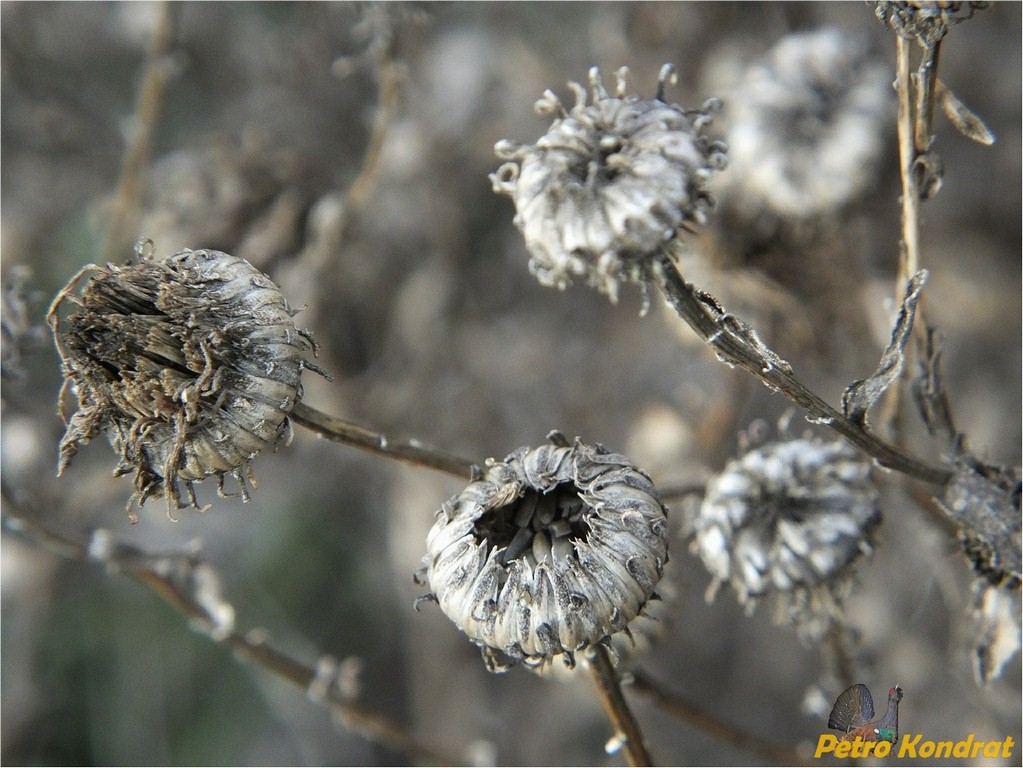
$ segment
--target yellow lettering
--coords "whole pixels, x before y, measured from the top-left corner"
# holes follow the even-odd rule
[[[948,741],[937,742],[934,754],[935,757],[951,757],[956,742]]]
[[[834,756],[837,758],[845,758],[849,757],[853,742],[843,741],[837,744],[834,751]]]
[[[1004,740],[1003,751],[1001,756],[1007,758],[1011,757],[1013,747],[1015,743],[1013,737],[1009,736]]]
[[[829,734],[821,734],[819,738],[817,747],[814,754],[814,758],[820,758],[823,754],[834,751],[835,747],[838,742],[838,740],[836,736]]]
[[[974,739],[974,734],[970,733],[965,741],[957,742],[953,750],[952,755],[956,757],[963,758],[969,757],[970,750],[973,745]]]
[[[971,751],[971,757],[976,758],[979,754],[982,749],[986,746],[986,742],[981,741],[973,743]]]
[[[918,752],[919,752],[920,757],[927,758],[932,757],[935,751],[935,742],[931,741],[923,741],[920,745]]]
[[[869,756],[873,742],[867,742],[858,737],[854,741],[851,757],[855,759],[861,758]]]
[[[1002,742],[984,742],[983,756],[992,758],[1001,756],[1002,748]]]
[[[887,757],[890,753],[893,745],[887,741],[881,741],[876,743],[874,750],[874,755],[879,758]]]
[[[915,737],[907,734],[903,738],[900,745],[898,756],[900,758],[908,757],[913,758],[917,758],[917,746],[920,742],[922,738],[922,734],[916,734]]]

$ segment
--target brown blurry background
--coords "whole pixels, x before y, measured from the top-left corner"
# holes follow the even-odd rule
[[[531,106],[547,87],[572,103],[565,82],[630,65],[632,91],[652,97],[660,64],[674,61],[680,77],[669,98],[699,107],[735,56],[756,56],[790,31],[839,26],[894,66],[894,38],[862,3],[459,3],[455,4],[181,3],[151,160],[115,260],[128,259],[134,239],[148,235],[164,255],[186,248],[216,248],[247,258],[274,277],[316,338],[333,383],[305,374],[305,402],[322,410],[481,461],[542,440],[552,428],[626,453],[664,487],[703,482],[737,451],[737,434],[759,418],[773,426],[787,402],[716,359],[679,320],[658,308],[641,318],[639,291],[629,288],[617,306],[580,285],[559,294],[534,282],[510,203],[490,191],[496,140],[534,141],[547,127]],[[362,659],[360,700],[461,759],[502,764],[622,764],[602,750],[610,731],[588,678],[543,679],[519,668],[502,677],[487,674],[475,648],[433,605],[411,610],[422,589],[411,582],[436,508],[461,486],[458,480],[323,442],[298,429],[292,445],[254,461],[259,487],[249,505],[215,498],[213,482],[199,491],[215,508],[169,520],[160,502],[150,502],[134,527],[123,512],[131,482],[110,477],[115,457],[103,440],[86,447],[61,479],[55,478],[60,365],[47,335],[38,332],[51,297],[84,263],[104,260],[103,247],[159,4],[6,3],[2,10],[2,256],[5,281],[27,266],[27,322],[5,345],[2,436],[3,483],[42,510],[45,526],[84,541],[96,527],[156,552],[179,550],[197,539],[221,574],[240,629],[262,628],[286,651],[311,664],[321,655]],[[245,666],[137,583],[91,564],[66,561],[5,530],[2,542],[2,754],[4,764],[403,764],[409,760],[334,725],[327,710],[265,672]],[[1001,2],[952,30],[942,49],[940,76],[997,134],[991,148],[970,143],[938,115],[936,147],[946,168],[944,188],[922,208],[922,246],[928,319],[945,333],[947,383],[959,424],[980,456],[997,463],[1020,464],[1020,424],[1020,5]],[[930,739],[1020,739],[1020,657],[987,689],[976,686],[970,664],[969,567],[957,547],[896,481],[884,484],[881,540],[849,605],[849,622],[861,632],[856,675],[879,698],[896,682],[905,689],[899,727]],[[845,385],[870,373],[885,343],[898,237],[898,179],[892,123],[876,179],[833,236],[813,253],[774,254],[763,264],[720,255],[728,234],[711,224],[693,241],[687,274],[745,316],[810,386],[836,404]],[[677,504],[670,576],[677,594],[664,638],[641,667],[688,700],[764,739],[794,747],[815,743],[839,688],[812,695],[824,672],[821,654],[773,619],[770,602],[748,617],[727,588],[706,604],[707,571],[688,551]],[[630,697],[654,755],[663,764],[756,764],[762,759],[671,718],[639,696]],[[359,175],[381,116],[387,131],[371,178]],[[914,451],[935,462],[940,449],[908,426]]]

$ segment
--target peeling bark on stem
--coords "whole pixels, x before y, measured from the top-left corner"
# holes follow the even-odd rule
[[[798,381],[786,365],[779,365],[780,358],[766,356],[764,350],[753,348],[748,339],[736,333],[729,324],[722,321],[726,314],[714,315],[707,298],[683,279],[669,255],[662,253],[652,277],[664,294],[668,302],[699,336],[712,346],[721,358],[752,373],[770,388],[781,393],[803,410],[811,421],[828,426],[876,460],[879,465],[927,482],[944,486],[954,475],[945,468],[930,465],[908,456],[864,430]]]

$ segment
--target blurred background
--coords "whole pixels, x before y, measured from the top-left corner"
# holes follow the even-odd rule
[[[721,365],[682,322],[659,306],[643,317],[639,289],[627,289],[617,306],[580,285],[561,293],[535,283],[510,202],[490,191],[496,141],[534,142],[549,125],[531,107],[547,87],[572,104],[566,82],[629,65],[630,90],[651,98],[664,61],[679,71],[668,98],[691,108],[719,95],[726,105],[710,132],[727,139],[756,100],[748,89],[774,45],[791,33],[831,29],[864,57],[850,72],[874,84],[853,185],[827,210],[775,210],[739,158],[715,180],[720,210],[689,244],[682,272],[752,324],[810,387],[836,404],[845,385],[872,372],[889,334],[899,227],[899,187],[895,138],[894,37],[862,3],[179,3],[4,3],[2,11],[2,264],[5,289],[2,466],[4,488],[53,532],[84,542],[98,528],[155,553],[183,551],[199,539],[243,630],[262,628],[276,645],[310,665],[324,655],[361,661],[359,700],[458,760],[481,764],[620,765],[603,750],[611,733],[588,676],[488,675],[474,646],[432,605],[411,609],[422,588],[412,583],[436,509],[463,486],[460,480],[318,440],[299,429],[290,445],[253,462],[259,486],[248,505],[216,498],[214,482],[199,487],[211,511],[183,510],[173,522],[159,500],[146,505],[134,527],[124,512],[131,481],[111,476],[115,455],[101,439],[83,449],[61,479],[55,477],[60,366],[42,318],[54,294],[87,262],[126,261],[137,237],[150,237],[164,256],[186,248],[216,248],[248,259],[275,279],[321,346],[319,361],[335,381],[304,376],[307,405],[479,461],[542,442],[551,428],[626,453],[663,488],[702,483],[722,468],[752,424],[771,434],[788,405],[745,374]],[[5,764],[396,765],[412,761],[335,724],[326,708],[262,670],[246,666],[140,584],[90,563],[67,560],[6,529],[2,539],[2,760]],[[705,602],[710,576],[686,542],[684,504],[672,504],[671,603],[659,643],[638,662],[644,673],[708,713],[771,743],[804,749],[826,730],[827,710],[843,687],[863,681],[883,704],[886,688],[902,685],[901,730],[931,739],[1021,739],[1019,655],[987,687],[976,684],[971,659],[978,629],[970,613],[973,575],[958,545],[898,478],[883,478],[883,524],[874,557],[861,562],[846,617],[861,639],[852,651],[855,679],[833,680],[824,655],[775,618],[769,600],[748,616],[728,588]],[[1020,4],[1004,2],[953,28],[942,47],[939,76],[998,136],[993,147],[972,143],[937,114],[935,148],[945,163],[944,187],[922,208],[921,241],[927,320],[944,332],[946,381],[958,423],[980,457],[1019,466],[1021,437]],[[629,695],[656,761],[682,765],[758,765],[764,758],[671,717],[641,695]],[[138,94],[148,70],[163,84],[150,147],[128,196],[117,194],[132,137],[146,125]],[[941,451],[907,408],[903,433],[915,454],[939,462]],[[796,152],[797,134],[778,130],[776,150]],[[1003,630],[1018,644],[1018,598]],[[148,53],[161,29],[168,42],[156,61]]]

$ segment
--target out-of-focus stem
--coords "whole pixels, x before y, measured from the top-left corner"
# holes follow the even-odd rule
[[[137,233],[132,233],[133,219],[137,209],[144,173],[151,156],[153,139],[155,135],[166,92],[173,71],[166,57],[174,45],[181,8],[178,3],[165,0],[158,5],[158,17],[136,102],[134,117],[111,212],[103,248],[103,257],[106,262],[115,259],[126,244],[137,239]]]
[[[657,706],[665,712],[723,742],[757,755],[768,762],[779,765],[809,765],[797,752],[786,747],[774,744],[764,738],[756,736],[730,724],[704,711],[700,706],[682,699],[668,692],[658,683],[642,672],[633,672],[633,686],[638,693],[650,697]]]
[[[34,512],[22,508],[4,488],[4,528],[22,533],[50,551],[70,559],[102,563],[110,572],[126,575],[152,590],[196,626],[208,625],[209,615],[196,597],[167,575],[167,556],[154,556],[128,544],[118,544],[116,555],[97,558],[88,545],[52,531],[38,522]],[[354,733],[424,764],[437,765],[455,765],[453,756],[442,753],[422,743],[400,726],[357,702],[344,697],[336,686],[325,685],[317,698],[332,710],[342,725]],[[260,632],[241,633],[233,630],[222,635],[208,634],[229,647],[239,659],[263,670],[307,693],[313,692],[321,676],[315,667],[301,661],[270,645]]]

